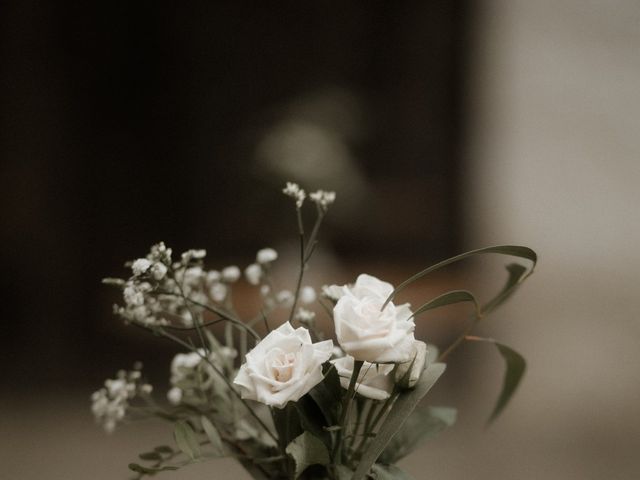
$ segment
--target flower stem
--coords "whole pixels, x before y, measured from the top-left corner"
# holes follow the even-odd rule
[[[342,445],[344,434],[346,427],[346,420],[348,416],[353,397],[355,396],[355,388],[359,374],[364,362],[356,360],[354,363],[354,367],[347,392],[343,402],[343,406],[339,422],[340,429],[337,431],[336,440],[333,451],[333,461],[337,464],[341,463]]]

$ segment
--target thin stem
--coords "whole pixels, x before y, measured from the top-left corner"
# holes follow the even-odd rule
[[[297,209],[297,213],[300,241],[300,268],[295,291],[293,303],[289,317],[289,323],[293,320],[299,297],[306,265],[310,259],[315,248],[316,238],[318,234],[320,226],[325,215],[325,211],[318,207],[317,212],[317,217],[310,236],[306,244],[304,238],[304,233],[301,216],[300,209]]]
[[[470,334],[473,329],[477,324],[480,318],[475,317],[467,326],[460,336],[454,340],[450,346],[438,357],[438,362],[444,361],[453,351],[459,347],[464,340],[466,336]]]
[[[347,392],[343,402],[343,406],[339,422],[340,429],[337,431],[336,440],[333,451],[333,456],[334,462],[340,463],[342,443],[346,426],[346,420],[349,412],[353,397],[355,396],[355,388],[359,374],[364,362],[356,360],[354,363],[354,367]]]

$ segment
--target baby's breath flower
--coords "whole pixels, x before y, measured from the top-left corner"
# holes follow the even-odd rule
[[[216,302],[222,302],[226,298],[227,292],[227,286],[222,283],[214,283],[210,288],[209,292],[212,299]]]
[[[128,372],[122,370],[117,373],[116,378],[106,380],[103,388],[93,393],[91,397],[92,401],[92,405],[91,409],[98,423],[100,423],[109,434],[115,429],[116,425],[124,419],[130,402],[137,394],[144,393],[150,393],[151,389],[151,385],[145,384],[141,385],[138,383],[141,377],[141,364],[136,364],[133,370]]]
[[[206,277],[206,281],[208,285],[211,285],[220,281],[221,277],[221,275],[219,271],[215,270],[211,270],[207,272]]]
[[[240,270],[237,266],[233,265],[234,266],[229,266],[223,269],[221,273],[222,280],[229,283],[234,283],[239,279],[241,274]]]
[[[272,248],[263,248],[257,252],[256,261],[260,264],[265,264],[270,263],[274,261],[279,257],[277,251]]]
[[[151,267],[152,263],[148,259],[144,258],[140,258],[136,260],[135,260],[132,265],[132,271],[134,275],[141,275],[143,274]]]
[[[278,303],[285,307],[289,307],[293,305],[293,303],[294,297],[291,291],[287,290],[283,290],[279,292],[278,292],[276,296],[276,299]]]
[[[254,285],[258,285],[260,282],[262,274],[262,269],[260,265],[255,263],[250,265],[245,269],[244,273],[247,280],[250,284]]]
[[[301,289],[300,294],[300,299],[303,304],[309,304],[313,303],[316,299],[317,298],[315,290],[310,286],[305,286]]]
[[[155,262],[152,266],[150,271],[154,279],[158,281],[162,280],[165,276],[168,270],[167,266],[160,262]]]
[[[271,292],[271,288],[270,286],[265,284],[261,286],[260,291],[261,295],[265,297],[269,295]]]
[[[170,404],[175,405],[179,405],[182,399],[183,393],[181,389],[177,387],[172,387],[167,393],[167,398]]]
[[[331,300],[336,301],[344,294],[344,290],[342,286],[334,285],[323,285],[322,288],[322,296],[323,296]]]
[[[304,324],[308,324],[314,320],[316,315],[315,312],[306,309],[302,307],[300,307],[297,312],[294,318]]]
[[[284,194],[296,200],[296,204],[297,208],[301,208],[302,205],[306,197],[306,194],[304,190],[300,188],[298,184],[290,182],[286,182],[286,186],[283,190]]]
[[[335,192],[321,190],[317,190],[319,191],[314,192],[309,195],[309,198],[321,208],[325,211],[335,200],[336,196]]]
[[[195,260],[199,260],[203,259],[206,255],[206,250],[202,249],[191,249],[181,254],[181,258],[183,263],[185,264],[189,262],[193,259]]]

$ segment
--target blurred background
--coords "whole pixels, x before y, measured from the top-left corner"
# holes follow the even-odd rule
[[[502,366],[494,351],[472,344],[459,349],[429,401],[459,407],[459,424],[403,461],[403,467],[417,479],[633,479],[640,473],[640,348],[638,269],[640,182],[640,4],[631,0],[538,2],[487,0],[368,2],[192,2],[179,6],[163,2],[42,2],[27,0],[0,4],[0,232],[2,361],[0,447],[6,479],[34,479],[128,478],[126,465],[149,446],[172,441],[170,427],[157,423],[131,425],[108,437],[92,422],[88,396],[118,370],[143,359],[150,380],[162,397],[174,348],[126,327],[110,313],[118,293],[100,284],[101,277],[125,275],[123,261],[141,256],[160,239],[178,251],[206,247],[211,268],[250,264],[257,249],[271,245],[281,253],[278,274],[292,285],[296,264],[296,227],[291,205],[279,192],[286,180],[338,192],[308,278],[311,284],[351,282],[362,270],[398,284],[417,270],[463,250],[502,242],[531,245],[542,257],[536,273],[514,299],[477,331],[499,339],[522,353],[529,362],[528,374],[505,414],[487,430],[484,425],[500,386]],[[450,288],[475,288],[484,294],[501,281],[503,258],[466,263],[426,280],[407,293],[407,299],[417,304]],[[451,308],[420,320],[418,335],[444,347],[459,329],[467,312]],[[228,460],[188,468],[165,478],[249,478]]]

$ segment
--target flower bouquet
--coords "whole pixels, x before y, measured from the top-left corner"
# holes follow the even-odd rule
[[[92,410],[98,422],[110,433],[120,422],[151,416],[171,422],[176,445],[161,445],[139,455],[139,461],[128,466],[140,478],[193,463],[225,456],[235,457],[255,479],[394,479],[411,478],[395,464],[421,443],[455,422],[456,409],[418,405],[445,370],[445,360],[464,340],[493,343],[507,364],[503,385],[490,420],[500,415],[525,371],[525,361],[516,351],[491,339],[472,336],[472,329],[516,290],[533,271],[538,257],[528,247],[508,245],[482,248],[447,259],[421,271],[396,287],[368,274],[360,274],[353,284],[323,286],[319,296],[313,288],[303,285],[304,274],[316,246],[320,226],[335,199],[334,192],[318,191],[308,195],[296,184],[288,183],[283,192],[294,200],[300,246],[300,266],[293,292],[275,289],[270,268],[279,255],[270,247],[259,251],[255,262],[243,271],[234,265],[218,271],[204,269],[205,250],[189,250],[174,260],[171,249],[160,243],[152,246],[147,256],[128,263],[133,275],[126,279],[107,278],[104,282],[122,289],[123,304],[114,306],[114,312],[128,324],[175,343],[183,350],[171,361],[170,387],[163,402],[154,398],[152,386],[144,381],[139,363],[130,371],[121,371],[92,396]],[[506,284],[493,299],[481,304],[469,290],[452,290],[415,307],[395,301],[405,287],[434,271],[472,256],[491,253],[519,257],[532,265],[508,264]],[[426,311],[460,302],[468,302],[474,311],[465,330],[441,354],[436,346],[414,339],[415,319]],[[233,287],[243,274],[247,282],[259,289],[263,305],[252,319],[241,319],[234,308]],[[312,305],[332,319],[335,342],[320,331]],[[307,235],[301,211],[305,203],[315,205],[315,224]],[[272,326],[271,316],[284,308],[286,322]],[[210,327],[222,324],[220,339],[213,335]]]

